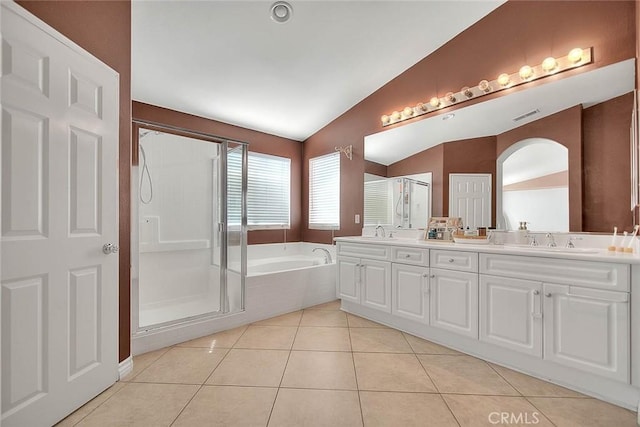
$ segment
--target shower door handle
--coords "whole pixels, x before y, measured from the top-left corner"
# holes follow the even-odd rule
[[[107,255],[111,254],[116,253],[119,251],[119,247],[117,244],[107,243],[108,244],[104,244],[102,248],[103,253]]]

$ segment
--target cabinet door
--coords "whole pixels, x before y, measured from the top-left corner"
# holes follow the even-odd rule
[[[361,281],[362,291],[361,304],[376,309],[391,313],[391,263],[387,262],[361,259]]]
[[[360,288],[359,284],[360,280],[360,261],[358,258],[346,257],[338,257],[337,262],[338,282],[338,290],[339,298],[342,299],[358,303],[360,302]]]
[[[436,327],[478,339],[478,274],[431,268],[430,281],[430,325]]]
[[[428,312],[428,299],[429,285],[428,268],[423,267],[399,264],[392,264],[392,314],[423,323],[428,323],[429,319]]]
[[[624,292],[605,291],[562,285],[544,284],[544,358],[557,363],[629,383],[629,302],[628,293]]]
[[[480,326],[479,330],[480,340],[521,352],[542,357],[542,303],[541,298],[542,284],[538,282],[484,275],[480,275]]]

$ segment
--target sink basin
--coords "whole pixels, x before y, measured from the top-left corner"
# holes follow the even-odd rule
[[[398,238],[392,237],[387,237],[369,236],[358,236],[353,238],[358,239],[362,239],[376,241],[391,241],[398,240]]]
[[[547,252],[562,253],[597,253],[600,251],[598,249],[588,248],[576,248],[556,247],[538,246],[534,246],[518,244],[504,244],[504,247],[517,249],[537,251]]]

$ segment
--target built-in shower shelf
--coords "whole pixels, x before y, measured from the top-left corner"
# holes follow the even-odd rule
[[[207,249],[210,248],[210,241],[205,239],[201,240],[192,240],[170,241],[166,241],[147,243],[141,241],[139,249],[140,253],[157,252],[167,252],[191,250]]]

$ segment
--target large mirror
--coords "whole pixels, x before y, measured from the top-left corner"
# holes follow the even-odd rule
[[[394,179],[406,158],[416,159],[422,152],[446,143],[473,142],[477,139],[501,135],[557,114],[579,105],[588,108],[633,92],[635,84],[635,63],[633,59],[567,77],[545,79],[529,88],[521,87],[511,93],[463,108],[395,126],[390,129],[364,137],[365,160],[387,168],[387,179]],[[574,189],[573,200],[569,206],[567,199],[575,178],[570,179],[572,164],[581,174],[591,172],[589,165],[581,166],[585,162],[581,148],[574,151],[579,157],[568,162],[565,147],[541,135],[532,135],[520,141],[510,141],[510,146],[505,148],[498,144],[493,165],[496,174],[493,192],[496,212],[493,225],[501,229],[512,230],[517,228],[520,221],[530,222],[530,229],[549,231],[601,231],[592,224],[598,220],[581,221],[582,213],[575,210],[588,210],[581,198],[583,193],[589,195],[593,184],[599,177],[582,178],[582,188]],[[439,180],[434,176],[430,191],[445,200],[448,196],[448,173],[467,172],[448,169],[446,165]],[[619,182],[606,182],[609,188],[622,188],[627,199],[631,191],[629,178],[626,174]],[[442,202],[439,213],[435,198],[432,205],[434,215],[447,215],[447,201]],[[425,173],[434,172],[427,166],[418,171],[414,160],[411,167],[412,173],[420,172]],[[631,211],[627,201],[620,198],[620,210]],[[630,124],[632,101],[624,114]],[[628,123],[626,132],[625,153],[629,152]],[[608,143],[606,135],[590,136],[602,139],[602,144]],[[370,223],[365,213],[364,224]],[[519,211],[524,207],[526,212]]]

